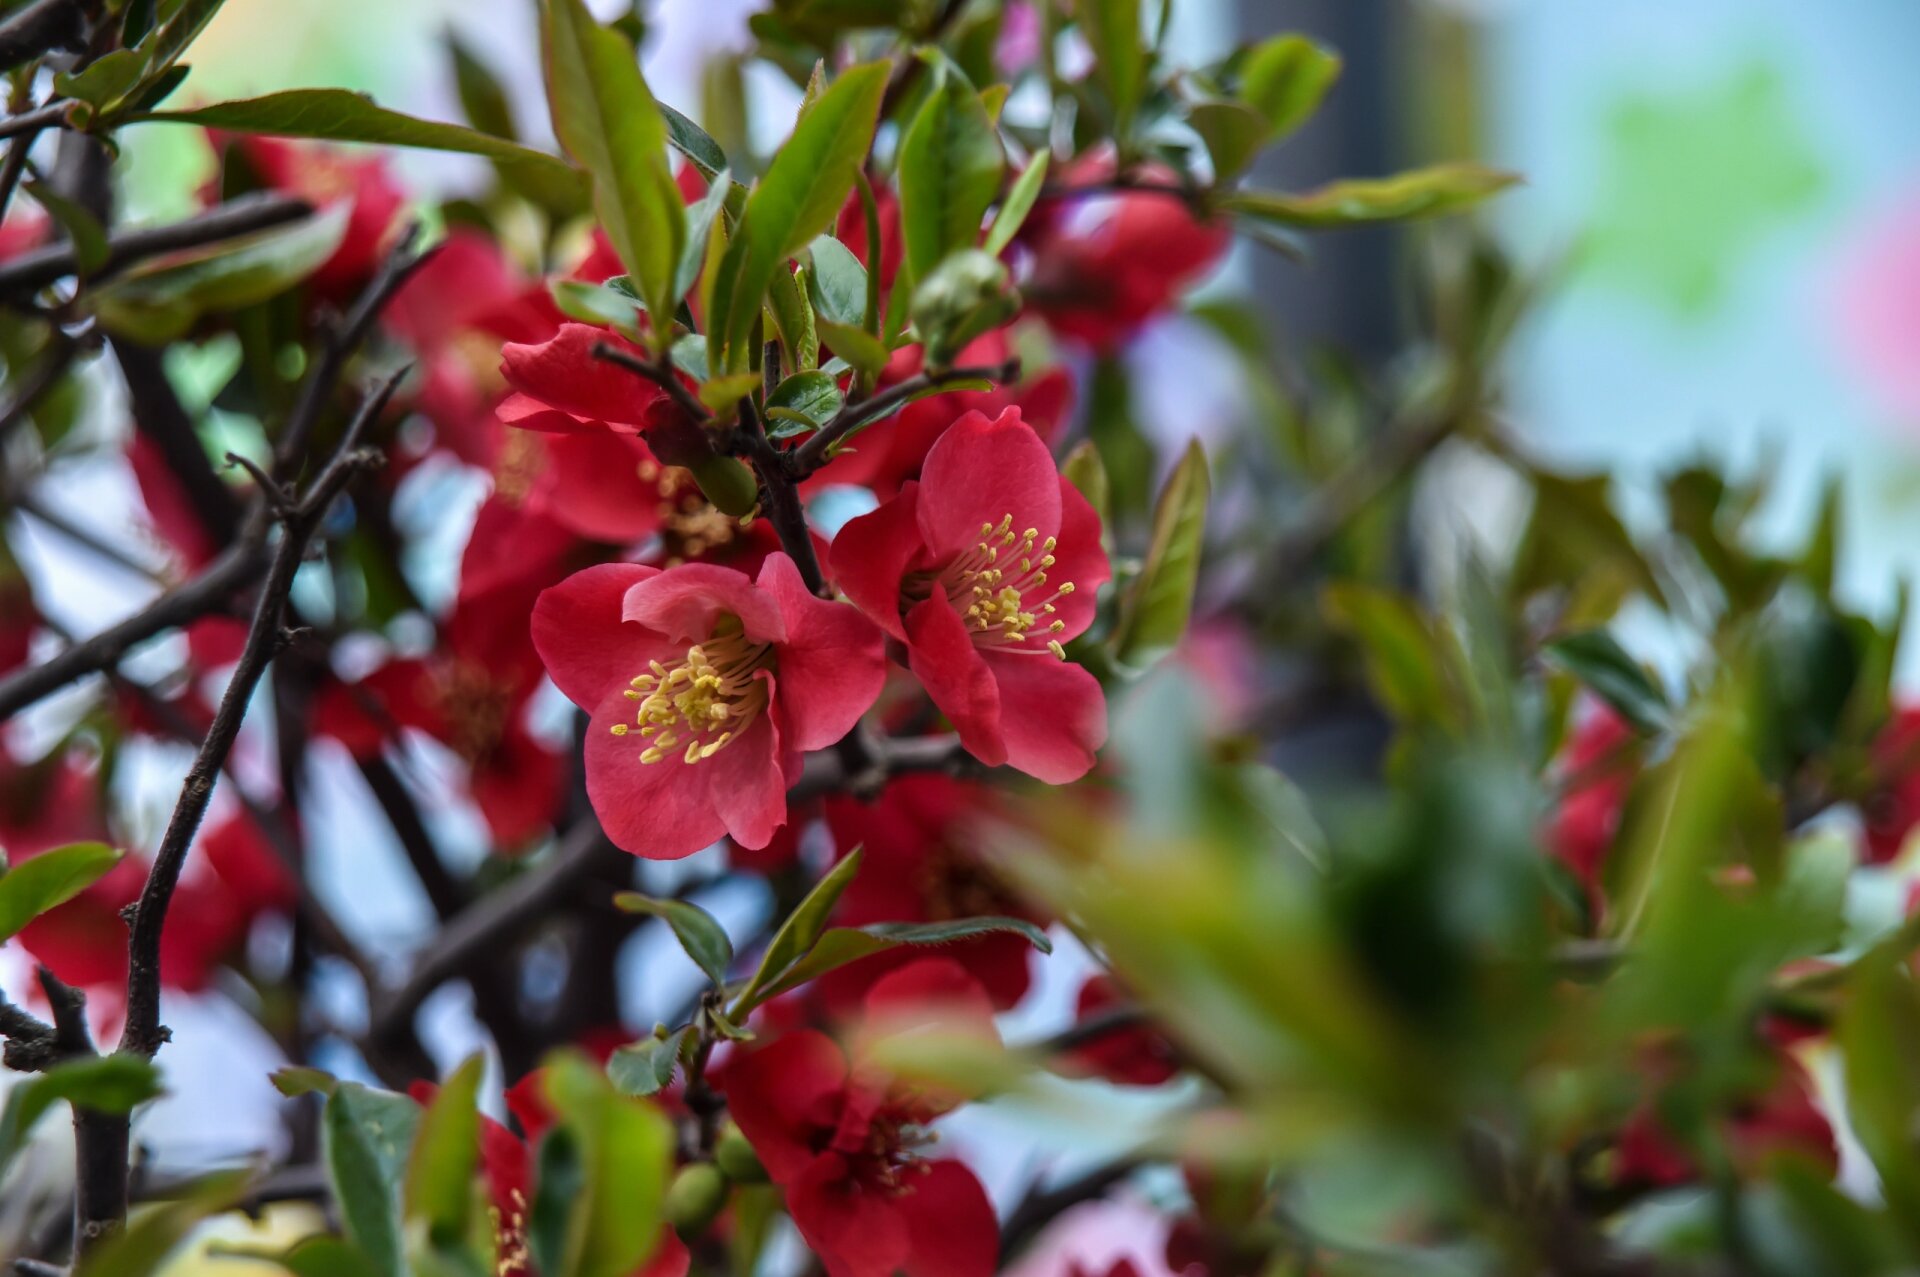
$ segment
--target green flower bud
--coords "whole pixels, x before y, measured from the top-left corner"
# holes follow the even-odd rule
[[[915,290],[910,314],[925,347],[927,367],[937,370],[948,367],[963,348],[975,338],[1010,321],[1017,312],[1021,301],[1004,262],[982,251],[970,250],[949,255]]]
[[[737,518],[745,516],[753,510],[758,500],[757,480],[752,470],[740,460],[729,456],[710,455],[695,460],[688,466],[701,491],[714,506],[724,513]]]
[[[757,1184],[767,1182],[768,1176],[753,1147],[736,1125],[729,1120],[721,1131],[715,1147],[715,1162],[730,1181],[739,1184]]]
[[[682,1237],[690,1237],[702,1232],[726,1204],[730,1188],[727,1179],[713,1162],[695,1162],[681,1169],[668,1187],[662,1207],[665,1218]]]

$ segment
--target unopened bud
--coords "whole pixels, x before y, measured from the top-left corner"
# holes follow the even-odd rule
[[[1004,261],[982,251],[970,250],[950,255],[919,284],[912,301],[911,316],[925,347],[927,366],[937,370],[948,366],[963,348],[975,338],[1011,320],[1021,304]]]
[[[667,1190],[662,1208],[665,1219],[683,1238],[695,1236],[704,1230],[725,1205],[729,1191],[728,1180],[712,1162],[695,1162],[678,1171]]]
[[[715,1163],[731,1182],[739,1184],[757,1184],[767,1182],[768,1176],[753,1147],[736,1125],[729,1121],[719,1135],[715,1148]]]

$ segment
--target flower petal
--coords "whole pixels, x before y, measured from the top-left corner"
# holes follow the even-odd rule
[[[750,850],[764,848],[787,819],[786,778],[781,762],[781,737],[771,714],[762,711],[745,731],[709,758],[692,765],[709,772],[709,792],[729,836]],[[767,681],[769,699],[779,694],[773,674],[762,670],[754,677]]]
[[[540,594],[534,606],[531,626],[534,645],[553,682],[578,706],[592,709],[646,668],[650,636],[621,622],[622,599],[633,586],[662,574],[658,568],[632,564],[604,564],[584,569]]]
[[[981,539],[983,526],[994,527],[1010,516],[1016,535],[1031,527],[1041,539],[1057,534],[1061,517],[1058,472],[1049,450],[1013,407],[993,419],[972,411],[955,422],[931,449],[922,472],[918,517],[924,539],[934,556],[942,559],[975,546]]]
[[[609,839],[626,852],[649,859],[666,860],[683,858],[708,846],[726,833],[725,823],[716,810],[710,787],[714,773],[705,764],[687,765],[679,753],[670,753],[656,762],[644,763],[641,756],[649,743],[635,733],[614,735],[612,726],[631,722],[631,703],[617,686],[590,717],[585,747],[586,786],[590,802]]]
[[[1064,784],[1084,776],[1094,764],[1096,750],[1106,741],[1107,715],[1104,694],[1097,680],[1081,666],[1046,655],[1009,653],[985,656],[998,690],[1000,703],[998,727],[1006,749],[1006,763],[1048,784]]]
[[[959,1161],[942,1160],[924,1163],[907,1193],[897,1200],[897,1210],[905,1218],[911,1247],[903,1266],[908,1277],[992,1277],[999,1257],[999,1226],[990,1201],[974,1173]]]
[[[952,722],[964,748],[982,762],[994,767],[1008,761],[1007,747],[1000,730],[1001,696],[992,674],[972,640],[963,620],[943,594],[918,603],[906,616],[910,667],[933,701]]]
[[[892,1277],[910,1255],[911,1243],[906,1217],[897,1199],[869,1190],[851,1177],[844,1156],[830,1152],[817,1158],[789,1188],[786,1203],[794,1222],[808,1245],[825,1264],[829,1277]]]
[[[849,521],[836,536],[830,554],[831,570],[836,584],[863,613],[895,638],[906,638],[900,614],[901,580],[923,547],[918,524],[918,485],[908,482],[895,497],[869,513]]]
[[[610,330],[577,323],[565,323],[550,340],[534,345],[511,343],[503,346],[501,372],[513,389],[546,406],[579,418],[638,427],[648,406],[664,394],[656,385],[628,370],[593,356],[594,345],[603,342],[643,358],[645,353]]]
[[[676,566],[634,586],[625,597],[621,616],[683,643],[699,643],[710,637],[722,613],[740,618],[748,638],[758,642],[780,642],[786,638],[785,624],[776,600],[756,587],[743,572],[711,564],[692,563]]]
[[[583,537],[595,540],[623,544],[644,540],[660,528],[660,496],[656,481],[643,476],[658,473],[658,464],[639,437],[604,431],[560,435],[544,441],[549,462],[527,504]]]
[[[814,1158],[813,1141],[819,1135],[835,1128],[849,1069],[843,1049],[824,1033],[802,1029],[779,1038],[772,1043],[731,1056],[721,1074],[729,1112],[751,1144],[773,1180],[789,1184],[806,1170]]]
[[[759,573],[758,588],[775,599],[783,616],[788,639],[777,647],[781,683],[779,704],[788,748],[807,751],[825,748],[842,739],[876,701],[885,683],[886,669],[883,634],[852,605],[819,599],[806,589],[797,568],[785,554],[770,555]]]

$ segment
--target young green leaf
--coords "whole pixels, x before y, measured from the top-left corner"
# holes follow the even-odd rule
[[[327,1101],[322,1118],[322,1143],[324,1159],[347,1236],[370,1258],[381,1277],[407,1277],[401,1210],[401,1184],[420,1117],[420,1107],[405,1096],[342,1081]]]
[[[1084,439],[1067,454],[1061,464],[1061,473],[1087,500],[1101,520],[1103,542],[1110,540],[1111,496],[1111,484],[1097,446],[1089,439]]]
[[[850,193],[870,145],[891,68],[883,61],[848,68],[800,118],[794,131],[748,199],[713,283],[708,325],[718,367],[736,371],[748,366],[750,333],[766,293],[787,260],[830,226]]]
[[[661,102],[659,107],[666,124],[670,144],[690,160],[703,175],[711,181],[729,168],[727,157],[721,147],[694,121],[670,105]]]
[[[613,328],[636,340],[640,332],[638,318],[643,308],[634,299],[615,289],[574,279],[554,279],[549,282],[548,291],[556,307],[566,316],[584,323]]]
[[[626,912],[647,914],[666,921],[686,953],[717,987],[723,987],[734,955],[730,940],[721,925],[706,911],[688,902],[653,898],[634,892],[624,892],[615,896],[615,905]]]
[[[659,1112],[643,1101],[618,1094],[603,1071],[578,1054],[569,1052],[550,1058],[544,1070],[547,1098],[559,1125],[541,1146],[541,1197],[550,1199],[535,1205],[536,1258],[544,1272],[576,1277],[626,1277],[642,1268],[658,1240],[663,1199],[675,1144],[671,1127]],[[549,1198],[547,1176],[550,1162],[571,1162],[573,1170],[559,1200]],[[547,1145],[556,1143],[564,1158],[551,1157]]]
[[[404,1190],[404,1219],[424,1223],[429,1241],[438,1246],[455,1246],[466,1235],[473,1203],[472,1183],[480,1139],[478,1092],[486,1064],[483,1054],[471,1055],[440,1088],[420,1118],[407,1169]]]
[[[998,192],[1005,165],[1004,152],[994,125],[979,97],[962,76],[949,72],[928,96],[902,142],[898,168],[902,230],[907,268],[915,278],[926,278],[949,252],[976,247],[984,217]]]
[[[875,377],[886,367],[890,357],[888,350],[878,339],[861,327],[818,319],[816,325],[825,346],[861,373]]]
[[[1154,512],[1152,534],[1145,562],[1123,603],[1112,649],[1118,661],[1140,669],[1172,649],[1185,633],[1196,588],[1210,494],[1210,480],[1205,452],[1193,441],[1163,488]]]
[[[124,853],[103,843],[88,842],[72,844],[44,851],[13,866],[0,880],[0,942],[13,937],[38,916],[73,898],[118,865]]]
[[[767,416],[793,428],[773,431],[777,437],[787,437],[819,428],[836,415],[844,403],[844,398],[834,377],[817,369],[796,374],[780,383],[766,401]]]
[[[675,282],[676,302],[690,293],[696,283],[707,256],[709,239],[725,205],[733,190],[733,184],[729,174],[724,170],[712,177],[707,194],[687,209],[687,238]]]
[[[1671,722],[1671,712],[1664,692],[1608,632],[1596,630],[1564,636],[1546,643],[1544,650],[1548,657],[1566,669],[1641,732],[1654,732]]]
[[[791,990],[828,972],[877,953],[904,946],[934,947],[991,934],[1014,934],[1022,937],[1042,953],[1051,953],[1051,944],[1043,931],[1027,921],[1009,917],[985,916],[934,923],[878,923],[855,928],[836,928],[826,931],[804,957],[787,969],[766,991],[769,997]]]
[[[862,326],[868,285],[867,270],[853,251],[831,235],[821,235],[813,241],[809,249],[811,268],[808,274],[808,285],[817,320],[844,326]]]
[[[625,38],[595,21],[581,0],[545,0],[542,33],[548,95],[556,134],[566,150],[592,177],[597,217],[663,333],[679,299],[676,287],[687,233],[684,205],[667,160],[667,125],[641,73],[634,50]]]
[[[1143,93],[1146,68],[1146,51],[1143,41],[1140,0],[1080,0],[1076,7],[1080,29],[1093,54],[1093,75],[1106,92],[1112,110],[1116,134],[1125,134]]]
[[[1340,57],[1298,33],[1274,37],[1248,52],[1241,71],[1240,100],[1266,120],[1268,141],[1277,141],[1293,133],[1313,115],[1342,70]]]
[[[580,182],[578,173],[557,157],[475,130],[445,122],[424,120],[378,106],[369,96],[342,89],[292,89],[249,99],[232,100],[187,110],[143,113],[130,121],[185,123],[228,132],[363,143],[475,154],[501,163],[513,170],[539,171],[548,181]]]
[[[783,265],[772,277],[767,293],[765,311],[773,329],[779,337],[787,366],[799,370],[810,370],[818,367],[819,343],[813,310],[804,283],[796,273]]]
[[[671,1083],[677,1063],[679,1051],[689,1031],[685,1026],[664,1038],[648,1037],[616,1049],[608,1061],[607,1073],[614,1086],[623,1094],[642,1097],[653,1095]]]
[[[496,75],[454,32],[448,31],[446,48],[453,71],[456,90],[463,112],[471,126],[482,133],[510,141],[517,140],[518,136],[510,100]]]
[[[7,1091],[4,1109],[0,1109],[0,1177],[25,1143],[33,1128],[50,1108],[63,1101],[105,1113],[125,1113],[161,1093],[160,1074],[151,1063],[132,1055],[116,1053],[64,1061],[33,1077],[18,1082]]]
[[[1216,207],[1233,214],[1283,226],[1327,228],[1446,215],[1462,211],[1513,185],[1518,180],[1514,175],[1471,164],[1443,164],[1378,179],[1340,181],[1302,195],[1255,191],[1232,192],[1220,198]]]
[[[743,1023],[750,1011],[770,996],[769,987],[811,950],[826,928],[827,919],[841,895],[857,874],[862,857],[862,849],[857,847],[827,873],[778,929],[763,955],[760,965],[736,998],[726,1017],[734,1023]]]
[[[986,253],[998,257],[1006,250],[1026,221],[1038,199],[1050,167],[1050,152],[1039,151],[1015,181],[993,222],[984,245]]]
[[[1265,118],[1252,108],[1240,102],[1210,101],[1196,104],[1188,111],[1188,123],[1205,143],[1213,165],[1215,183],[1224,183],[1238,176],[1252,161],[1269,136],[1270,128]]]
[[[132,1216],[123,1227],[102,1238],[74,1270],[74,1277],[149,1277],[162,1271],[178,1271],[178,1265],[168,1263],[200,1222],[231,1208],[252,1176],[244,1169],[211,1174],[175,1190],[168,1200]]]
[[[188,253],[145,263],[82,294],[106,330],[152,344],[175,340],[205,314],[241,309],[281,293],[312,274],[332,255],[345,234],[349,209],[342,204],[308,219]]]

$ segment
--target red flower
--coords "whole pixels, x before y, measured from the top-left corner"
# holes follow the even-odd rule
[[[1897,857],[1910,831],[1920,822],[1920,704],[1897,707],[1890,722],[1883,727],[1873,746],[1876,788],[1863,805],[1868,864],[1883,864]]]
[[[1089,672],[1065,661],[1061,645],[1082,633],[1093,620],[1096,590],[1110,577],[1097,514],[1071,483],[1059,475],[1047,448],[1012,408],[993,419],[971,412],[952,425],[929,452],[921,480],[842,530],[831,551],[835,575],[850,599],[906,647],[910,667],[972,755],[991,766],[1007,764],[1049,783],[1067,783],[1087,773],[1107,732],[1102,688]]]
[[[1737,1168],[1750,1172],[1775,1153],[1790,1151],[1810,1159],[1831,1175],[1838,1167],[1838,1150],[1830,1123],[1813,1101],[1813,1081],[1799,1061],[1780,1051],[1778,1072],[1768,1089],[1736,1105],[1723,1119],[1728,1148]],[[1635,1111],[1618,1135],[1612,1179],[1619,1186],[1640,1189],[1670,1187],[1697,1179],[1699,1170],[1688,1151],[1677,1143],[1662,1124],[1656,1107],[1650,1100]]]
[[[1077,1048],[1064,1059],[1067,1071],[1099,1076],[1123,1085],[1158,1086],[1178,1074],[1179,1060],[1170,1042],[1153,1027],[1144,1024],[1111,1030]],[[1096,974],[1084,983],[1076,1000],[1076,1018],[1083,1021],[1130,1000],[1111,977]]]
[[[911,1277],[989,1277],[997,1262],[997,1227],[991,1203],[973,1173],[957,1160],[923,1161],[916,1151],[929,1141],[926,1125],[956,1106],[960,1098],[902,1084],[820,1032],[802,1029],[730,1060],[721,1074],[730,1112],[775,1182],[782,1186],[793,1222],[831,1277],[890,1277],[899,1270]],[[938,1004],[984,1034],[992,1034],[991,1010],[984,993],[956,962],[928,958],[894,972],[875,984],[866,1002],[870,1014],[894,1022],[920,1008]]]
[[[408,197],[379,156],[351,154],[343,150],[270,137],[213,135],[215,148],[237,153],[266,188],[300,197],[321,208],[346,202],[350,208],[345,234],[338,248],[310,279],[314,294],[334,300],[352,296],[373,275],[389,246]]]
[[[826,822],[840,855],[864,845],[864,864],[835,907],[835,922],[851,926],[893,921],[934,922],[981,916],[1015,916],[1044,925],[1045,920],[1016,898],[990,869],[969,837],[968,820],[986,810],[994,792],[990,788],[931,773],[896,778],[872,803],[838,795],[823,803]],[[941,952],[962,964],[980,982],[997,1008],[1006,1009],[1021,1001],[1030,984],[1030,943],[1015,934],[990,934],[947,945]],[[813,985],[815,996],[836,1013],[852,1012],[875,980],[915,959],[909,949],[883,952],[827,974]]]
[[[1211,270],[1231,245],[1231,231],[1224,221],[1199,222],[1179,197],[1163,192],[1132,190],[1095,195],[1044,199],[1037,205],[1018,238],[1032,254],[1031,268],[1021,287],[1030,309],[1059,334],[1078,340],[1100,353],[1110,352],[1134,336],[1149,319],[1171,307],[1183,291]],[[1094,183],[1112,175],[1111,159],[1091,159],[1069,166],[1062,178],[1066,185]]]
[[[904,256],[904,242],[898,197],[889,188],[881,187],[875,189],[875,203],[880,225],[881,258],[879,270],[883,298],[891,288]],[[871,271],[875,267],[869,259],[869,231],[862,198],[857,191],[844,204],[835,229],[835,236]]]
[[[613,563],[585,570],[541,594],[533,615],[533,640],[560,691],[591,714],[585,757],[588,794],[611,840],[632,853],[660,859],[680,859],[728,835],[749,848],[763,847],[786,818],[785,794],[805,751],[825,748],[844,737],[879,694],[885,669],[881,637],[854,609],[811,596],[787,555],[773,554],[755,578],[708,563],[662,569]]]
[[[316,704],[316,731],[335,737],[361,758],[378,755],[393,727],[412,727],[443,742],[468,765],[470,790],[496,840],[507,848],[523,844],[544,829],[558,807],[565,763],[526,726],[528,702],[539,689],[540,666],[524,621],[534,596],[531,588],[498,588],[479,595],[463,594],[441,628],[441,643],[427,658],[393,660],[356,684],[329,688]]]
[[[31,654],[31,642],[41,620],[30,583],[4,539],[0,539],[0,674],[26,664]]]
[[[499,408],[500,420],[526,429],[556,433],[608,427],[626,434],[639,433],[681,413],[661,387],[629,370],[593,356],[594,345],[603,342],[641,358],[645,353],[608,329],[577,323],[564,323],[552,337],[536,344],[510,343],[501,348],[501,374],[514,391]]]
[[[154,534],[173,556],[182,574],[198,571],[219,554],[222,548],[209,532],[191,498],[168,467],[157,446],[138,431],[127,440],[126,455]],[[236,662],[244,646],[248,622],[236,617],[212,616],[193,621],[186,630],[192,656],[201,666],[212,667]]]
[[[1629,752],[1634,740],[1632,729],[1614,710],[1601,704],[1575,732],[1564,750],[1560,766],[1565,775],[1579,780],[1562,799],[1547,834],[1549,848],[1593,891],[1597,891],[1600,873],[1618,830],[1621,816],[1637,767]]]
[[[1073,408],[1072,378],[1062,369],[1053,369],[1019,387],[943,393],[912,402],[888,422],[862,433],[852,445],[807,481],[808,489],[835,484],[863,485],[884,501],[894,496],[905,481],[918,479],[930,449],[953,421],[971,410],[993,417],[1013,407],[1044,441],[1050,440]],[[986,333],[964,349],[957,361],[960,365],[983,366],[1005,363],[1012,352],[1006,329]],[[916,345],[897,350],[880,380],[881,389],[899,383],[922,371],[924,350]]]

